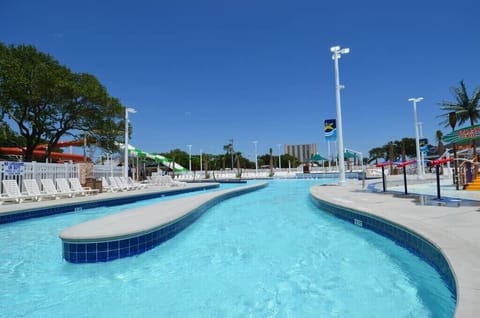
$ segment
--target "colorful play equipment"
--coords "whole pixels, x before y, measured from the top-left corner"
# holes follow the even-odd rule
[[[445,164],[454,160],[454,158],[438,158],[440,159],[431,160],[430,163],[433,166],[435,166],[436,172],[437,193],[437,199],[439,200],[441,199],[440,188],[440,172],[439,167],[444,164]]]
[[[81,162],[86,161],[90,162],[91,159],[82,155],[60,152],[50,152],[49,158],[59,161],[68,161]],[[22,156],[24,152],[25,148],[17,147],[0,147],[0,154],[13,155]],[[33,156],[38,159],[42,159],[45,158],[46,150],[48,146],[47,144],[41,144],[36,147],[33,151]],[[73,146],[81,146],[85,143],[83,140],[76,140],[70,141],[58,142],[54,148],[59,148]]]
[[[157,154],[152,154],[141,150],[129,144],[128,147],[128,152],[133,155],[137,157],[143,158],[147,158],[153,160],[159,164],[160,164],[171,169],[176,172],[185,172],[189,170],[185,168],[179,164],[174,162],[167,158],[161,155]],[[123,149],[124,149],[124,144],[122,143],[118,143],[119,147]]]
[[[383,192],[386,192],[386,188],[385,171],[384,172],[385,166],[388,166],[393,165],[393,162],[389,162],[391,161],[387,162],[384,162],[378,163],[377,162],[376,167],[381,167],[382,171],[382,178]]]

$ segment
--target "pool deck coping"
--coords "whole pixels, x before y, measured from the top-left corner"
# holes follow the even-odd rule
[[[455,313],[455,318],[466,318],[477,317],[480,310],[480,253],[480,206],[454,206],[418,205],[412,197],[403,197],[395,196],[391,193],[375,192],[367,191],[361,181],[348,180],[344,185],[326,186],[313,186],[310,191],[314,197],[333,204],[365,213],[391,221],[421,235],[442,251],[449,263],[455,277],[457,293],[457,301]],[[390,181],[398,183],[401,176],[389,176]],[[368,180],[366,184],[380,182],[377,180]]]

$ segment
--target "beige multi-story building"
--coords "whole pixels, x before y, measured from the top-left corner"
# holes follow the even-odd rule
[[[284,151],[285,153],[295,157],[300,161],[303,162],[307,162],[312,155],[317,154],[317,144],[313,144],[291,145],[287,145],[287,143],[284,147]]]

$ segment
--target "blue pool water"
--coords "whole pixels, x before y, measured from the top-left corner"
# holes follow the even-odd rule
[[[0,225],[0,317],[259,317],[452,317],[454,309],[453,296],[436,271],[416,256],[379,235],[335,218],[317,209],[309,199],[308,188],[320,181],[304,180],[281,180],[272,182],[264,189],[227,200],[212,208],[192,225],[172,239],[144,254],[107,263],[83,264],[71,264],[62,260],[59,234],[65,227],[108,213],[113,213],[123,207],[102,208]]]

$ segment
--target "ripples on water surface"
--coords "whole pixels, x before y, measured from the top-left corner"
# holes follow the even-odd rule
[[[258,317],[452,317],[454,308],[452,296],[441,280],[437,272],[416,257],[385,238],[322,213],[310,202],[308,188],[319,181],[280,180],[271,182],[267,188],[225,201],[211,209],[191,226],[171,240],[141,255],[107,263],[87,264],[69,264],[61,259],[61,242],[57,235],[66,227],[117,210],[117,207],[103,208],[0,225],[0,279],[2,283],[0,302],[0,317]]]

